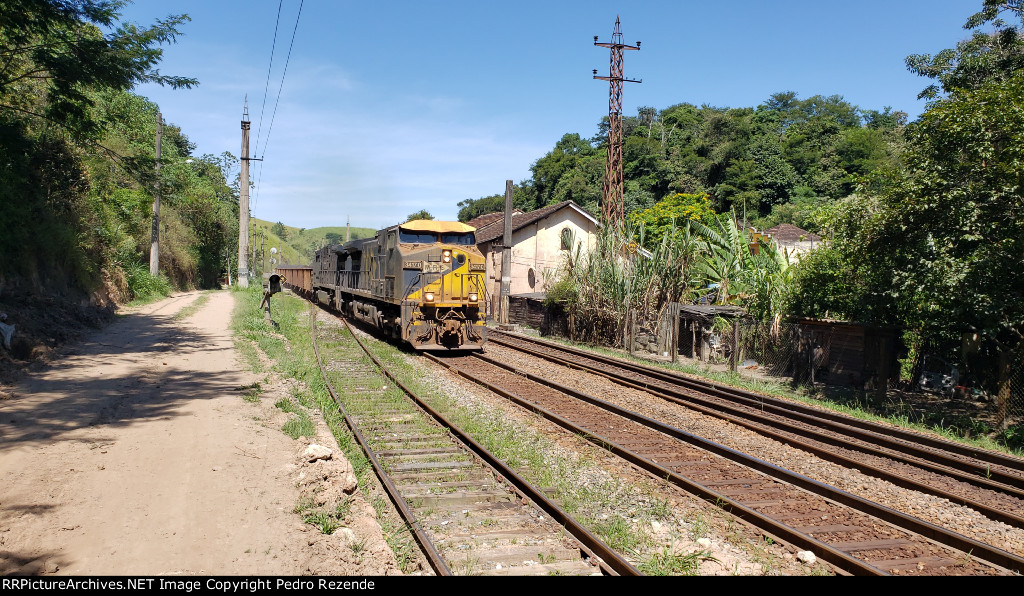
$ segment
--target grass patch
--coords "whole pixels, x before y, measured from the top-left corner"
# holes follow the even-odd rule
[[[168,277],[161,275],[154,276],[149,273],[148,266],[141,263],[134,263],[124,268],[129,293],[135,298],[126,306],[138,306],[151,303],[169,296],[173,291],[173,285]]]
[[[311,437],[315,437],[315,425],[309,416],[305,411],[301,410],[294,414],[282,427],[282,431],[293,439],[297,439],[302,436]]]
[[[204,291],[190,304],[181,309],[173,318],[177,321],[183,320],[190,317],[197,312],[209,301],[210,297],[209,291]]]
[[[231,325],[236,337],[236,346],[244,356],[247,365],[252,371],[263,372],[267,367],[260,358],[259,350],[267,356],[270,368],[280,376],[300,380],[302,389],[293,389],[292,398],[304,407],[318,409],[340,448],[352,465],[360,488],[367,494],[378,515],[384,537],[403,572],[416,571],[419,551],[406,525],[392,515],[389,501],[375,493],[376,478],[365,455],[349,431],[337,406],[332,400],[320,373],[310,340],[309,303],[288,294],[276,294],[273,313],[279,328],[275,329],[265,322],[263,311],[259,308],[263,290],[256,286],[242,289],[234,288],[236,304]],[[346,346],[352,343],[345,332],[324,325],[318,336],[321,353],[326,364],[339,361],[345,354]],[[307,514],[321,529],[330,527],[329,516]],[[321,320],[328,315],[320,314]]]
[[[668,547],[647,557],[637,568],[645,575],[660,576],[678,575],[685,576],[695,576],[699,574],[701,563],[705,561],[718,561],[707,551],[701,551],[683,554],[673,552]]]
[[[254,403],[258,402],[263,390],[259,381],[257,381],[249,385],[237,387],[237,390],[241,391],[243,400],[250,403]]]

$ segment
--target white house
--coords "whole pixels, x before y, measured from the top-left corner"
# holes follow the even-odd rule
[[[820,236],[788,223],[784,223],[775,226],[765,231],[766,235],[780,247],[786,250],[791,263],[795,263],[801,256],[815,249],[821,242]]]
[[[564,256],[580,245],[587,251],[595,246],[599,224],[596,219],[572,201],[567,201],[526,213],[516,210],[512,216],[512,242],[510,295],[543,294],[546,290],[544,283],[544,270],[554,271],[562,264]],[[504,212],[499,212],[480,216],[466,223],[476,228],[476,244],[487,260],[487,295],[489,302],[489,314],[496,315],[500,298],[501,271],[504,228]]]

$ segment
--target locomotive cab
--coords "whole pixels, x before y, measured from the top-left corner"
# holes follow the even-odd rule
[[[483,348],[485,315],[484,284],[485,261],[475,245],[475,229],[462,223],[416,220],[398,226],[398,237],[401,256],[402,286],[402,337],[417,349]]]

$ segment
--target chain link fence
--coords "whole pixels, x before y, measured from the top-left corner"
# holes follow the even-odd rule
[[[1015,362],[1012,353],[999,350],[995,345],[984,345],[971,341],[969,334],[965,334],[963,344],[956,348],[922,350],[922,356],[915,361],[908,376],[916,389],[944,396],[952,400],[960,400],[984,405],[984,409],[993,411],[996,424],[1005,427],[1015,424],[1024,426],[1024,373],[1019,362]],[[1021,442],[1024,443],[1024,436],[1020,436]]]

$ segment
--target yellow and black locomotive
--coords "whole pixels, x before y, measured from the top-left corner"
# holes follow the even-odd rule
[[[354,318],[376,326],[392,337],[406,341],[416,349],[482,349],[485,333],[485,261],[475,244],[474,228],[458,222],[415,220],[378,231],[374,238],[357,240],[340,245],[330,245],[319,250],[312,265],[312,288],[316,300]]]

